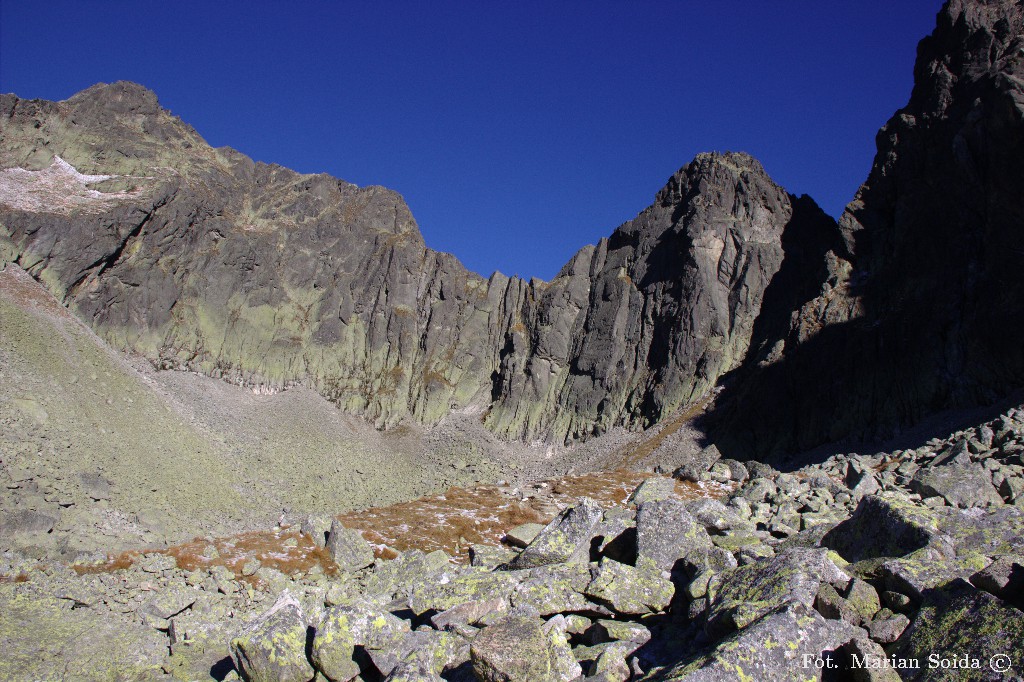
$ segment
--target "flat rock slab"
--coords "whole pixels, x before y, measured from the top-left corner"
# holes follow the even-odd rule
[[[911,489],[925,497],[940,496],[951,506],[962,508],[978,506],[1000,505],[1004,502],[993,484],[991,476],[987,469],[979,463],[971,462],[966,464],[952,464],[934,467],[923,468],[916,473],[910,485]]]
[[[513,547],[525,548],[544,530],[545,526],[534,523],[527,523],[516,527],[506,533],[502,540]]]
[[[646,502],[662,500],[670,498],[675,493],[675,480],[671,478],[660,476],[656,476],[643,481],[634,491],[626,503],[638,506]]]
[[[593,581],[585,588],[585,594],[595,600],[606,604],[613,610],[621,614],[640,615],[664,610],[670,603],[675,591],[673,583],[662,576],[662,572],[652,562],[641,562],[640,568],[605,559],[594,572]]]

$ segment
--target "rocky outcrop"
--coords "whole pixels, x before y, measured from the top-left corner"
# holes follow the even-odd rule
[[[938,409],[989,403],[1024,383],[1024,349],[1017,341],[1024,333],[1024,254],[1018,244],[1024,217],[1024,201],[1019,189],[1024,170],[1024,13],[1019,2],[951,0],[939,14],[936,31],[919,44],[914,87],[909,103],[892,117],[877,135],[878,151],[870,175],[839,221],[845,243],[820,261],[816,292],[790,309],[791,324],[781,336],[754,339],[763,345],[749,356],[748,373],[724,395],[714,429],[724,453],[794,452],[849,436],[884,437]]]
[[[795,200],[769,179],[757,161],[744,154],[702,154],[674,175],[651,207],[594,246],[584,247],[551,282],[471,274],[452,256],[428,250],[402,197],[381,187],[360,188],[325,175],[305,175],[253,161],[230,149],[212,149],[188,126],[159,107],[154,94],[130,82],[96,86],[60,103],[1,96],[2,148],[0,152],[0,259],[21,264],[113,345],[141,354],[159,367],[188,369],[269,391],[301,383],[385,428],[408,417],[433,424],[453,409],[479,409],[491,429],[506,438],[562,442],[585,438],[614,426],[643,427],[702,396],[743,359],[767,288],[783,263],[783,234],[836,232],[834,223],[807,199]]]

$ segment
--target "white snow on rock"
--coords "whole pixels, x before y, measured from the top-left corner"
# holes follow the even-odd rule
[[[76,211],[99,212],[140,193],[140,189],[124,192],[101,192],[87,186],[92,184],[121,176],[83,174],[59,156],[54,156],[53,161],[49,167],[36,171],[14,168],[0,170],[0,202],[16,210],[67,214]]]

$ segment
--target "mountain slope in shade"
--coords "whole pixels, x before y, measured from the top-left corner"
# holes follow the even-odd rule
[[[812,228],[835,234],[835,225],[809,200],[796,201],[769,179],[757,162],[745,154],[703,154],[675,174],[650,207],[595,246],[583,248],[551,283],[492,275],[488,280],[468,271],[452,256],[428,250],[402,197],[381,187],[360,188],[325,175],[308,176],[253,161],[230,149],[211,149],[192,129],[159,107],[154,94],[136,84],[98,85],[60,103],[1,96],[2,146],[0,153],[0,255],[23,266],[113,345],[145,355],[157,367],[187,369],[272,391],[296,384],[308,385],[346,410],[388,428],[407,418],[432,425],[454,409],[479,410],[489,428],[504,438],[564,443],[596,435],[616,426],[645,427],[704,394],[744,357],[765,289],[781,265],[783,232]]]
[[[751,354],[745,371],[739,372],[712,419],[714,436],[734,452],[796,451],[845,437],[887,435],[937,410],[989,403],[1024,383],[1024,181],[1024,9],[1019,2],[953,0],[940,12],[936,31],[919,44],[913,93],[907,106],[895,114],[877,136],[878,152],[870,175],[840,219],[845,244],[820,265],[827,272],[818,294],[792,309],[792,323],[785,336]]]

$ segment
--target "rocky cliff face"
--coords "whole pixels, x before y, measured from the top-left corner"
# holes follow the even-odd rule
[[[877,136],[878,152],[870,175],[840,220],[845,244],[821,260],[820,292],[792,309],[792,323],[784,336],[771,342],[772,349],[753,357],[725,397],[715,423],[718,436],[731,442],[736,451],[797,450],[844,437],[885,435],[935,410],[989,402],[1024,382],[1024,294],[1022,234],[1024,227],[1024,59],[1024,11],[1018,1],[952,2],[939,14],[936,32],[919,44],[913,93],[907,106],[895,114]]]
[[[22,265],[113,344],[143,355],[159,366],[193,370],[273,391],[297,383],[309,385],[341,406],[386,428],[408,417],[431,424],[453,409],[478,409],[493,430],[509,438],[563,442],[586,437],[615,425],[643,426],[698,397],[743,359],[765,289],[783,262],[782,233],[809,221],[824,230],[836,228],[810,201],[795,201],[768,178],[757,162],[745,154],[704,154],[675,174],[650,208],[597,245],[585,247],[552,282],[470,274],[454,257],[427,249],[406,204],[397,193],[378,187],[360,188],[325,175],[307,176],[253,161],[230,149],[211,149],[192,129],[159,107],[154,94],[132,83],[93,86],[64,102],[27,101],[5,94],[0,102],[2,149],[0,153],[0,256]]]
[[[397,193],[253,162],[232,149],[211,149],[192,129],[159,107],[154,94],[129,82],[96,86],[60,103],[0,97],[0,258],[20,263],[111,342],[165,367],[186,368],[273,391],[300,382],[385,428],[408,418],[432,424],[453,410],[474,410],[500,436],[528,441],[571,442],[620,426],[640,429],[697,400],[730,375],[710,424],[716,439],[738,456],[804,448],[851,435],[882,435],[937,409],[986,402],[1024,383],[1024,291],[1020,179],[1024,176],[1024,13],[1018,1],[955,1],[943,8],[935,34],[921,42],[912,99],[878,134],[878,155],[869,178],[836,226],[810,199],[790,197],[745,154],[703,154],[675,174],[650,207],[598,244],[583,248],[552,282],[470,274],[454,257],[427,249],[406,204]]]

